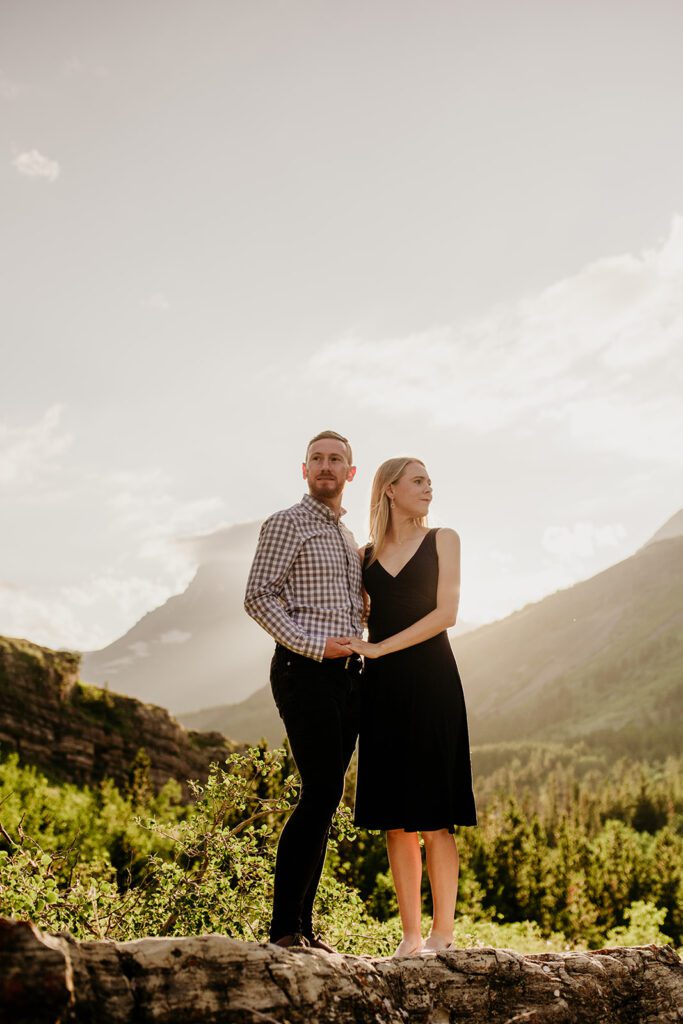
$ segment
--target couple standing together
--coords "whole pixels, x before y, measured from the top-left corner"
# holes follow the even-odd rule
[[[312,927],[313,904],[324,863],[331,820],[342,798],[346,770],[359,740],[355,817],[357,826],[386,831],[389,858],[404,933],[396,956],[446,948],[452,942],[459,867],[453,825],[476,825],[466,713],[460,678],[446,630],[456,623],[460,584],[460,541],[453,529],[428,529],[425,521],[433,493],[426,468],[418,458],[394,458],[380,465],[373,481],[370,516],[370,544],[358,550],[351,532],[341,523],[343,487],[356,475],[348,439],[326,430],[310,441],[302,471],[309,488],[300,503],[269,517],[263,524],[246,590],[245,609],[277,642],[270,669],[272,690],[301,780],[300,797],[282,831],[277,852],[270,940],[283,946],[308,945],[333,952]],[[422,859],[418,833],[423,836],[434,911],[431,933],[423,943],[421,932]],[[368,643],[362,636],[367,610]]]

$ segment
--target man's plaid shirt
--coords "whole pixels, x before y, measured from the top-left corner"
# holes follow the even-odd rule
[[[361,563],[353,535],[325,504],[306,493],[301,502],[268,518],[263,524],[246,588],[245,611],[277,641],[292,651],[322,662],[326,638],[338,636],[361,636],[363,611]]]

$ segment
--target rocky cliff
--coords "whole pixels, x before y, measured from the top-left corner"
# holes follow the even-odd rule
[[[148,754],[150,782],[158,789],[171,777],[184,783],[189,778],[205,778],[210,761],[223,761],[236,747],[220,733],[202,733],[184,730],[165,709],[79,682],[80,656],[76,653],[50,650],[23,640],[0,637],[0,756],[15,749],[24,761],[37,765],[54,777],[82,784],[90,784],[109,776],[121,785],[129,780],[132,765],[141,749]]]
[[[592,1024],[659,1024],[683,1020],[683,964],[671,948],[654,946],[604,949],[597,952],[525,955],[495,948],[465,949],[401,959],[378,959],[333,955],[310,949],[294,951],[212,935],[189,938],[152,938],[129,942],[77,942],[67,935],[45,936],[29,923],[0,918],[0,1024],[181,1024],[407,1024]]]

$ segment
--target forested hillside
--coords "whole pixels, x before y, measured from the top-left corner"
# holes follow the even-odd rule
[[[674,723],[683,695],[683,538],[677,537],[647,545],[643,550],[594,577],[548,597],[503,620],[466,635],[456,642],[456,654],[466,686],[474,743],[526,738],[561,739],[588,737],[622,751],[649,755],[680,749],[680,732]]]

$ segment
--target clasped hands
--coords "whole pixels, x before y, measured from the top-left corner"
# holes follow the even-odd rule
[[[371,643],[356,637],[333,637],[326,640],[325,648],[323,658],[335,658],[348,657],[353,654],[359,654],[366,658],[373,659],[380,657],[383,652],[379,643]]]

